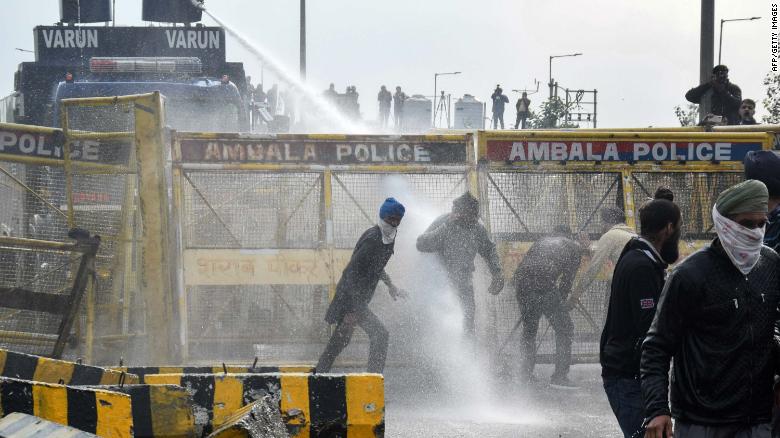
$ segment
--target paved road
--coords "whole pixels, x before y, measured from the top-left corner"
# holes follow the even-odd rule
[[[555,389],[543,384],[530,388],[520,388],[512,384],[493,384],[492,390],[482,390],[485,385],[470,383],[465,379],[464,384],[471,387],[440,389],[435,382],[441,380],[430,374],[426,376],[423,372],[394,369],[386,369],[386,438],[456,437],[507,438],[513,437],[621,437],[620,433],[601,386],[600,366],[594,364],[573,366],[570,378],[581,385],[580,389],[570,390]],[[537,369],[537,377],[549,376],[552,370],[549,366],[539,365]]]

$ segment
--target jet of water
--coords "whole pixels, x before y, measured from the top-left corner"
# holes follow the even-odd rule
[[[268,50],[255,42],[251,41],[205,8],[198,0],[193,0],[193,4],[201,9],[229,34],[235,38],[242,46],[256,57],[258,61],[263,62],[285,82],[292,85],[296,90],[300,90],[317,111],[329,119],[335,125],[330,128],[346,133],[369,133],[369,128],[347,118],[331,103],[324,98],[319,91],[314,89],[307,83],[300,79],[292,72]]]

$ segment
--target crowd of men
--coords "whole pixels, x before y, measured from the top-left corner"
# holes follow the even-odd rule
[[[511,277],[523,326],[521,380],[533,385],[537,332],[541,316],[545,316],[556,334],[555,367],[549,383],[554,387],[577,388],[569,379],[573,327],[569,312],[579,304],[579,299],[605,265],[614,267],[605,295],[606,319],[599,344],[604,392],[625,437],[732,438],[768,438],[774,436],[772,422],[780,422],[780,416],[775,412],[775,377],[780,374],[780,258],[776,251],[780,249],[780,155],[773,151],[753,151],[745,159],[745,180],[721,192],[710,211],[716,236],[709,245],[678,262],[684,217],[670,189],[662,187],[638,209],[639,234],[625,224],[625,213],[615,206],[602,209],[601,220],[605,232],[592,247],[585,236],[576,236],[563,225],[533,243]],[[316,367],[317,372],[328,372],[339,353],[346,347],[356,326],[363,328],[370,340],[368,371],[383,372],[390,334],[368,306],[381,279],[394,299],[407,295],[392,283],[384,270],[394,251],[395,236],[406,210],[395,198],[389,198],[380,206],[377,224],[363,233],[339,282],[325,320],[337,326]],[[480,220],[479,201],[467,193],[454,200],[451,212],[436,219],[417,239],[417,250],[437,255],[461,304],[466,340],[475,338],[474,260],[478,254],[485,260],[493,278],[488,293],[499,294],[505,285],[496,247]],[[584,255],[590,254],[590,264],[579,269]]]

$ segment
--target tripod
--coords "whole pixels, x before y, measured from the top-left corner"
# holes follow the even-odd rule
[[[445,92],[446,91],[442,90],[440,95],[439,100],[434,112],[438,117],[438,119],[434,120],[434,126],[437,127],[440,125],[445,112],[446,112],[446,116],[447,128],[449,128],[450,116],[449,100],[449,96],[445,96]],[[436,96],[433,97],[436,99]]]

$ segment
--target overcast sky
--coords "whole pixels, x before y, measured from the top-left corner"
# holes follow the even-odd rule
[[[553,75],[564,88],[598,89],[600,127],[677,126],[673,106],[684,103],[684,91],[698,83],[699,59],[699,0],[659,0],[647,1],[605,0],[574,1],[484,0],[308,0],[308,79],[315,87],[323,89],[332,81],[341,93],[347,85],[356,85],[364,118],[377,117],[376,95],[380,85],[401,85],[408,94],[433,94],[435,72],[462,71],[462,75],[441,77],[438,86],[457,97],[469,92],[484,102],[498,83],[506,90],[532,87],[535,79],[541,82],[539,94],[531,95],[533,109],[547,96],[548,56],[582,51],[583,56],[553,60]],[[743,96],[761,100],[766,88],[760,83],[770,69],[771,0],[716,0],[715,60],[720,19],[761,16],[761,20],[725,23],[722,61],[729,66],[731,80],[742,88]],[[250,38],[259,42],[295,71],[298,67],[298,0],[206,0],[206,8]],[[33,55],[14,48],[33,49],[33,26],[59,21],[58,0],[3,1],[5,10],[0,19],[0,91],[3,96],[12,92],[13,74],[19,62],[33,59]],[[141,0],[116,0],[118,24],[141,25]],[[259,79],[260,64],[235,42],[228,38],[228,60],[244,62],[247,73]],[[266,84],[273,82],[273,76],[266,72]],[[508,108],[505,120],[515,120]],[[513,104],[519,95],[508,93]],[[765,111],[759,101],[759,116]]]

